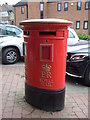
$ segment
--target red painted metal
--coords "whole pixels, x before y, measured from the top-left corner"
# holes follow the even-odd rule
[[[71,25],[70,23],[64,24],[56,23],[58,24],[53,23],[49,24],[47,23],[27,23],[22,25],[24,25],[24,30],[26,34],[28,33],[25,38],[24,40],[26,47],[26,52],[24,48],[25,66],[25,71],[26,83],[27,83],[31,86],[47,90],[59,90],[64,88],[65,86],[65,80],[66,62],[66,57],[67,45],[67,41],[68,33],[67,26]]]

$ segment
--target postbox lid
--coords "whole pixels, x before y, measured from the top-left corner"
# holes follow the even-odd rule
[[[50,19],[32,19],[21,21],[20,24],[35,23],[55,23],[68,24],[72,24],[73,22],[66,20],[62,19],[50,18],[52,19],[48,18]]]

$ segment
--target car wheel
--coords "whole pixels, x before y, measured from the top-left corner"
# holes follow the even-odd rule
[[[13,48],[5,48],[2,52],[2,63],[5,64],[12,64],[18,61],[19,57],[19,53],[17,49]]]
[[[86,70],[84,80],[84,84],[89,87],[90,87],[90,65],[89,65]]]

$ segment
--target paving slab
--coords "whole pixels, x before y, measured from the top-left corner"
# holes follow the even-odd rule
[[[0,117],[2,113],[2,118],[41,118],[39,119],[46,118],[88,118],[88,87],[82,85],[78,85],[73,83],[69,83],[69,81],[66,81],[66,88],[65,103],[65,107],[62,111],[54,112],[47,112],[36,108],[32,106],[25,101],[25,78],[24,73],[25,75],[24,66],[25,65],[21,65],[21,64],[19,65],[3,65],[1,69],[2,73],[2,78],[1,76],[2,84],[2,91],[1,95],[2,97],[0,101],[0,102],[2,106],[0,109]],[[0,85],[1,87],[1,83],[0,81]]]

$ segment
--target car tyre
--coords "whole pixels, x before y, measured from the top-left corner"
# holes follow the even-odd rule
[[[90,65],[89,65],[86,70],[84,80],[84,84],[89,87],[90,87]]]
[[[16,63],[19,59],[19,53],[17,49],[13,48],[5,48],[4,50],[3,48],[2,55],[2,63],[5,64],[12,64]]]

